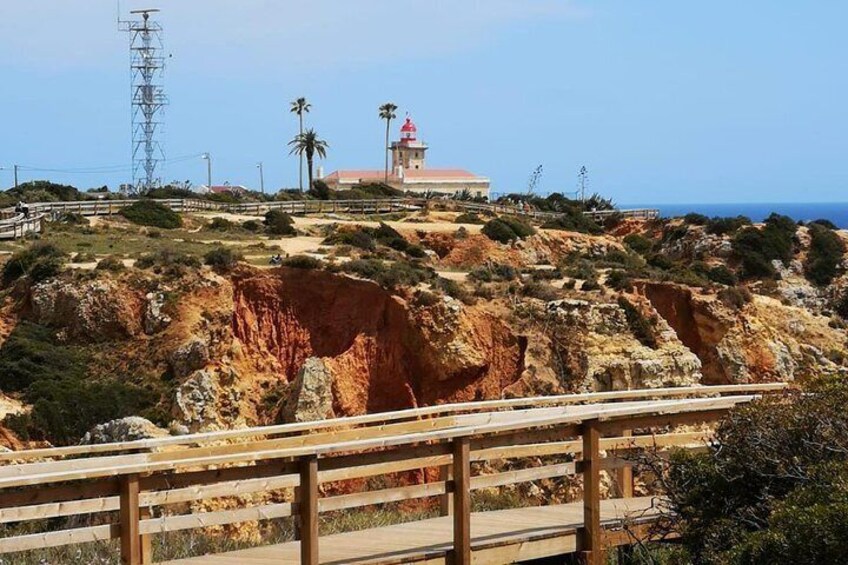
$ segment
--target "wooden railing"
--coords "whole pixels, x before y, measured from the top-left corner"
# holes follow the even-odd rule
[[[1,455],[8,464],[0,467],[0,523],[8,524],[75,517],[74,524],[87,517],[92,525],[0,537],[0,554],[119,538],[123,563],[152,563],[150,536],[169,532],[249,521],[296,517],[302,563],[318,564],[318,519],[319,513],[438,496],[443,513],[453,512],[453,563],[471,563],[471,492],[480,489],[576,474],[584,476],[584,525],[578,540],[589,563],[598,563],[609,537],[601,532],[599,482],[601,469],[617,474],[620,496],[632,497],[631,469],[621,454],[640,446],[692,446],[703,442],[704,432],[650,433],[654,428],[716,420],[733,407],[784,385],[754,385],[623,392],[507,400],[451,405],[333,420],[102,445],[44,449]],[[319,485],[395,474],[423,469],[442,469],[439,481],[351,493],[319,495]],[[173,505],[263,492],[281,495],[262,504],[193,514],[176,514]],[[472,474],[472,462],[518,460],[530,457],[559,457],[565,460],[535,467],[508,469],[490,474]]]
[[[243,214],[260,215],[272,209],[278,209],[294,215],[327,213],[368,214],[379,214],[415,210],[427,206],[430,201],[419,198],[398,198],[394,199],[349,200],[310,200],[243,203],[225,203],[199,199],[163,199],[157,201],[178,212],[193,212],[216,211]],[[64,213],[73,213],[88,216],[115,214],[136,200],[87,200],[83,201],[39,202],[28,204],[29,216],[14,215],[12,208],[0,210],[0,214],[11,217],[0,221],[0,238],[18,238],[28,233],[41,231],[42,221],[55,218]],[[444,202],[459,210],[482,213],[519,215],[541,220],[555,219],[562,214],[551,212],[543,212],[527,207],[448,200]],[[584,213],[598,221],[611,215],[618,214],[625,218],[649,219],[659,217],[659,211],[654,209],[589,211]]]

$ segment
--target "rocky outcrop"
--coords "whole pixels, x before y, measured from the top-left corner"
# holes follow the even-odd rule
[[[333,406],[333,377],[321,359],[310,356],[304,363],[291,387],[284,411],[284,419],[288,422],[300,422],[320,420],[335,417]]]
[[[694,385],[701,381],[701,363],[660,320],[655,320],[656,347],[646,346],[632,333],[625,312],[618,304],[569,299],[550,302],[547,306],[547,315],[554,352],[554,359],[558,360],[560,374],[566,389],[573,391],[600,391]]]
[[[81,438],[80,444],[98,444],[131,441],[169,436],[167,431],[160,428],[145,418],[137,417],[127,417],[95,426]]]
[[[518,341],[505,324],[493,316],[449,299],[428,308],[413,308],[404,300],[369,281],[356,280],[320,271],[281,269],[273,273],[251,274],[234,279],[233,333],[244,364],[272,372],[285,382],[293,382],[309,357],[320,358],[333,378],[333,409],[338,416],[406,408],[426,404],[500,397],[504,388],[516,380],[520,373],[521,354]]]
[[[62,339],[89,342],[95,342],[134,337],[142,333],[142,321],[143,299],[136,293],[131,291],[117,281],[105,279],[80,282],[61,279],[53,279],[36,285],[32,290],[30,297],[32,319],[37,323],[58,329]]]

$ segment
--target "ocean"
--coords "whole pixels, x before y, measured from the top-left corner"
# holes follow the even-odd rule
[[[767,216],[774,212],[788,216],[797,221],[808,221],[826,218],[842,229],[848,229],[848,202],[840,203],[734,203],[698,204],[619,204],[620,208],[658,208],[663,217],[673,217],[682,216],[690,212],[700,213],[710,217],[717,216],[734,216],[741,215],[749,217],[755,222],[764,220]]]

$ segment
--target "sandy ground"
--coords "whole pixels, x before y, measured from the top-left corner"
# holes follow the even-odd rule
[[[22,402],[9,398],[4,395],[0,394],[0,421],[9,414],[18,414],[24,411],[25,407]]]

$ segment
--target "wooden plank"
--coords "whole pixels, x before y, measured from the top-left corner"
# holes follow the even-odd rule
[[[318,500],[318,457],[304,457],[300,462],[301,469],[300,474],[300,496],[299,505],[300,527],[300,547],[301,565],[319,565]]]
[[[45,548],[96,542],[103,542],[120,537],[120,526],[116,524],[108,524],[104,525],[70,529],[11,537],[0,538],[0,554],[4,554]]]
[[[615,474],[616,486],[616,495],[621,498],[631,498],[633,495],[633,471],[632,466],[626,465],[617,470]],[[628,429],[622,431],[622,435],[626,438],[632,436],[632,431]]]
[[[55,503],[80,499],[116,496],[120,493],[119,479],[111,478],[107,479],[91,480],[85,483],[63,484],[3,492],[0,498],[0,509],[32,505]]]
[[[476,490],[505,485],[557,477],[562,477],[576,473],[575,463],[571,462],[569,463],[557,464],[503,472],[486,475],[480,475],[476,476],[471,479],[471,489]]]
[[[139,527],[140,518],[139,501],[139,477],[135,474],[124,476],[121,483],[120,504],[120,521],[121,561],[123,565],[141,565],[141,541]]]
[[[471,497],[470,442],[467,437],[460,437],[453,440],[453,497],[454,503],[453,526],[453,541],[452,556],[454,565],[471,565]]]
[[[601,540],[600,487],[600,473],[599,456],[600,432],[595,422],[589,422],[584,425],[582,437],[583,438],[582,469],[584,484],[583,504],[584,522],[580,531],[581,553],[582,558],[586,565],[600,565],[604,561],[602,553]]]
[[[446,486],[444,494],[439,497],[439,502],[440,516],[450,516],[453,512],[453,498],[451,494],[453,485],[453,469],[452,464],[444,464],[439,469],[440,475],[440,479]],[[450,488],[447,488],[449,484]]]
[[[150,535],[142,532],[141,537],[140,553],[141,551],[141,563],[144,565],[152,565],[153,561],[153,552],[152,539]],[[141,530],[141,524],[146,520],[151,518],[152,514],[149,506],[141,506],[139,515],[140,519],[139,529]]]
[[[335,496],[319,499],[319,512],[325,512],[386,503],[443,495],[446,491],[446,485],[444,481],[414,485]]]
[[[252,521],[259,521],[292,516],[299,506],[292,503],[276,503],[245,508],[187,514],[183,515],[167,516],[142,520],[140,524],[140,533],[145,534],[155,534],[190,529]]]

